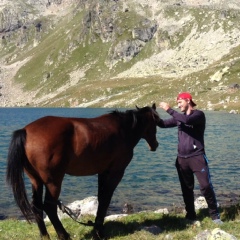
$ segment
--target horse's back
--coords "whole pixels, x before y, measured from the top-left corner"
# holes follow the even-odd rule
[[[94,138],[98,138],[103,137],[112,133],[112,132],[119,133],[119,126],[115,122],[110,116],[111,115],[107,114],[96,118],[67,118],[63,117],[47,116],[39,119],[29,124],[25,127],[28,137],[34,137],[40,141],[41,139],[45,141],[56,141],[56,138],[63,136],[66,138],[75,137],[85,136],[85,138],[90,140],[94,140]]]
[[[29,124],[25,127],[26,133],[27,147],[31,146],[32,149],[34,145],[39,148],[42,146],[43,147],[49,146],[49,148],[52,148],[54,143],[55,144],[64,138],[68,139],[73,131],[73,127],[72,123],[66,118],[54,117],[49,116],[51,117],[44,117],[37,120]]]
[[[25,126],[25,128],[29,134],[32,132],[43,132],[50,131],[53,135],[55,131],[59,131],[59,128],[63,128],[63,130],[68,126],[69,128],[69,124],[71,124],[70,118],[61,117],[53,116],[47,116],[38,119],[32,122]]]

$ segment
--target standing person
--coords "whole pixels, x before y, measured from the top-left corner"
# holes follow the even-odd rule
[[[213,221],[218,224],[224,223],[220,219],[220,215],[217,207],[217,203],[210,177],[208,162],[205,152],[204,145],[204,134],[206,122],[205,114],[201,111],[193,108],[197,105],[193,102],[191,94],[187,92],[182,92],[177,97],[177,103],[182,113],[177,112],[170,107],[168,103],[160,102],[159,106],[172,116],[172,118],[161,121],[158,126],[162,128],[178,127],[178,153],[176,161],[176,166],[182,191],[186,212],[186,219],[194,221],[196,219],[196,215],[194,203],[194,173],[200,185],[200,191],[205,198],[208,205],[210,215]]]

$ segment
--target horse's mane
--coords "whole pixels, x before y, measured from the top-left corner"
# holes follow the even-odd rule
[[[116,109],[116,110],[111,111],[110,114],[116,116],[123,117],[124,116],[128,116],[136,113],[138,111],[136,109],[128,110],[124,111],[126,112],[120,111]]]
[[[132,128],[135,127],[138,121],[138,116],[142,114],[147,112],[151,112],[154,120],[158,121],[160,118],[157,112],[153,110],[153,108],[146,106],[147,107],[133,109],[127,110],[125,112],[117,110],[117,109],[110,112],[111,115],[118,117],[124,121],[125,125],[126,125],[130,124]]]
[[[137,123],[137,115],[136,117],[137,110],[135,109],[133,110],[126,110],[125,112],[117,110],[113,110],[113,111],[109,113],[112,115],[119,118],[120,119],[123,126],[127,128],[127,127],[131,126],[132,129]]]

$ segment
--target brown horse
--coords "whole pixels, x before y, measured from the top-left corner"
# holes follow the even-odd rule
[[[14,132],[12,138],[9,149],[7,171],[7,181],[12,188],[15,200],[24,216],[29,222],[35,218],[38,225],[41,237],[50,238],[43,220],[43,211],[47,214],[58,235],[59,239],[70,239],[70,235],[66,231],[62,225],[58,217],[57,212],[58,199],[60,194],[62,182],[65,174],[76,176],[84,176],[98,174],[98,200],[99,204],[94,225],[94,236],[99,239],[103,237],[103,224],[113,193],[123,176],[126,168],[133,156],[133,150],[141,138],[146,139],[151,151],[155,151],[158,146],[156,138],[156,125],[161,120],[156,110],[156,106],[154,103],[151,107],[146,107],[129,110],[125,112],[116,111],[94,118],[68,118],[48,116],[39,119],[33,122],[21,129]],[[28,202],[23,176],[24,172],[29,176],[32,186],[32,204]],[[43,202],[43,187],[45,187],[45,197]]]

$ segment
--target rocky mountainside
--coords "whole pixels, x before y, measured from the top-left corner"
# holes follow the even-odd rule
[[[239,97],[240,87],[240,1],[233,0],[127,0],[3,0],[0,3],[0,106],[41,106],[76,107],[128,107],[149,105],[153,102],[158,102],[163,99],[173,104],[177,93],[181,91],[191,91],[200,108],[212,110],[223,110],[240,112],[240,101]]]

